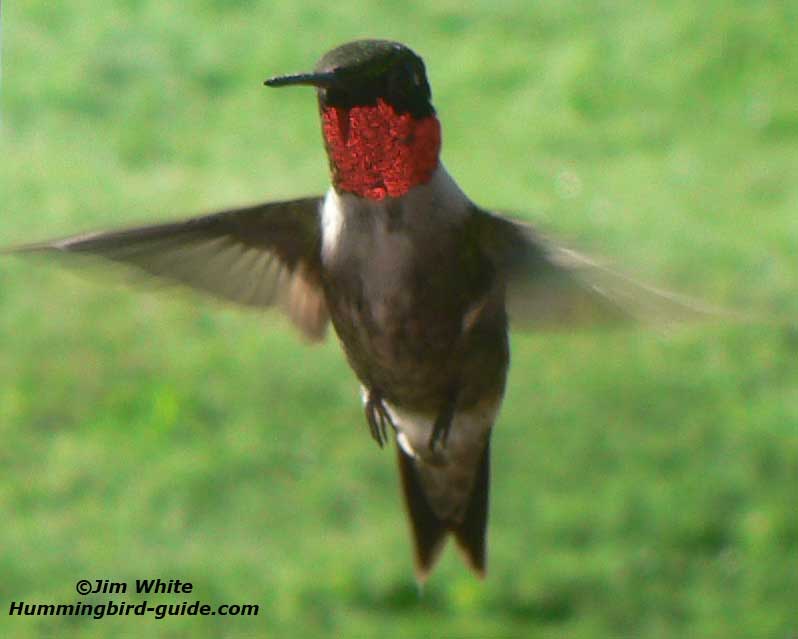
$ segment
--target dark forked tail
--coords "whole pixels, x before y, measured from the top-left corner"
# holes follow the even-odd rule
[[[402,485],[407,509],[414,537],[416,574],[419,581],[426,581],[443,548],[448,534],[452,533],[458,546],[470,568],[481,578],[485,577],[486,565],[486,534],[488,510],[490,444],[488,440],[483,451],[467,507],[460,521],[446,521],[438,517],[429,505],[416,465],[417,461],[412,458],[397,444],[397,452]]]

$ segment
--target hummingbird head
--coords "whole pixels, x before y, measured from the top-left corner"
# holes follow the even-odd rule
[[[372,199],[401,196],[415,186],[428,182],[439,164],[440,126],[430,101],[431,93],[422,59],[406,46],[396,42],[381,40],[359,40],[342,45],[326,53],[317,64],[313,72],[276,77],[266,81],[266,86],[277,87],[296,85],[316,86],[322,122],[322,130],[330,163],[334,186],[340,192],[349,192]]]

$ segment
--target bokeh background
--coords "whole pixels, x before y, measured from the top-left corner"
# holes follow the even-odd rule
[[[260,85],[267,75],[308,69],[325,50],[357,36],[404,40],[425,57],[444,134],[444,162],[476,202],[519,214],[573,246],[603,255],[637,276],[772,319],[746,326],[704,325],[678,330],[516,336],[506,402],[495,433],[489,579],[475,581],[451,548],[419,598],[391,451],[378,451],[367,433],[354,381],[334,340],[310,348],[277,316],[230,308],[189,293],[120,287],[121,276],[6,255],[0,262],[0,635],[17,637],[194,636],[289,636],[792,637],[798,631],[798,331],[789,323],[796,315],[798,223],[798,3],[719,0],[646,3],[598,1],[291,2],[214,0],[31,0],[3,5],[2,153],[0,157],[0,244],[7,245],[92,229],[167,219],[239,204],[320,193],[328,183],[313,94],[302,90],[269,91]],[[195,598],[214,604],[258,602],[257,618],[11,618],[9,601],[71,603],[77,578],[128,581],[156,577],[191,580]]]

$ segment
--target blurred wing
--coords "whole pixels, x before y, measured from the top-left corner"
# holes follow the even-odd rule
[[[511,327],[520,329],[585,327],[599,325],[614,326],[638,322],[663,325],[728,316],[727,312],[703,304],[695,300],[638,282],[581,254],[546,241],[528,225],[484,212],[481,223],[485,228],[481,234],[486,251],[506,277],[508,310]]]
[[[182,221],[111,231],[84,234],[59,240],[19,247],[14,252],[52,253],[56,252],[89,254],[132,266],[151,275],[198,289],[240,304],[258,307],[280,305],[310,340],[323,339],[328,321],[328,313],[321,285],[319,213],[321,198],[315,197],[290,201],[269,203],[211,214]]]

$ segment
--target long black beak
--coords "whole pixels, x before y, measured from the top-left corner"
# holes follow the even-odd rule
[[[336,74],[333,72],[320,72],[316,73],[304,73],[281,76],[268,79],[263,83],[270,87],[280,87],[297,85],[314,86],[324,88],[329,88],[333,86],[337,83]]]

